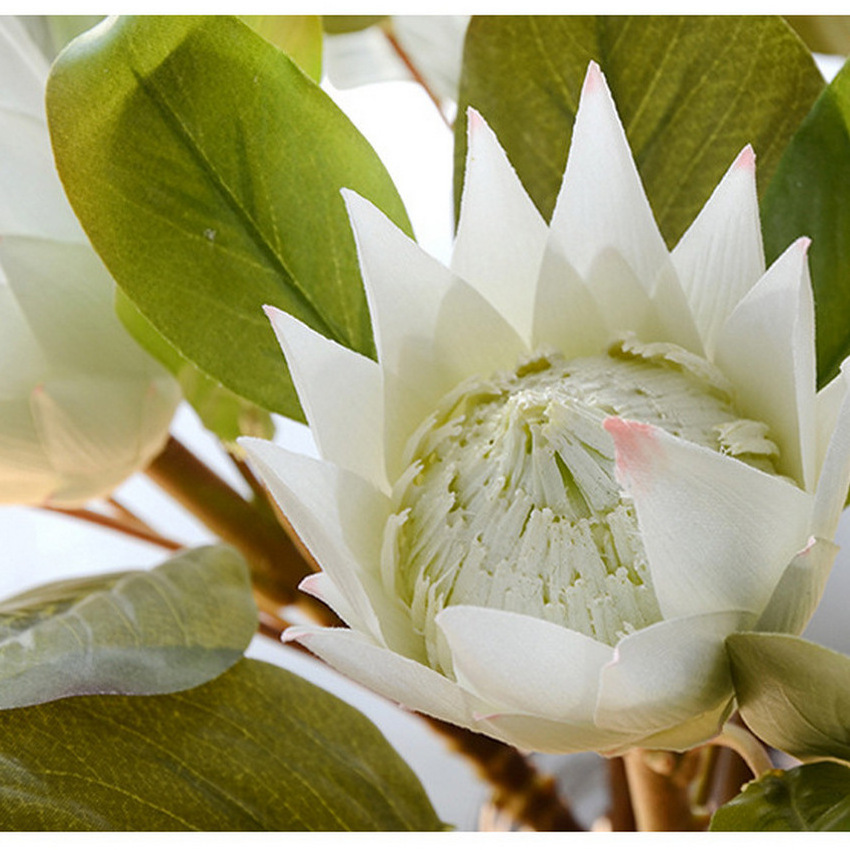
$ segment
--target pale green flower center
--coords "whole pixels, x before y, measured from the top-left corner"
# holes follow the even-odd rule
[[[613,440],[601,423],[610,415],[652,424],[688,441],[728,454],[773,474],[772,456],[778,454],[764,424],[740,418],[732,404],[731,391],[724,377],[710,363],[671,344],[645,345],[629,339],[612,347],[606,354],[566,361],[556,353],[540,353],[511,372],[470,379],[446,396],[408,444],[409,467],[394,488],[394,512],[386,528],[383,563],[384,579],[409,607],[414,627],[424,635],[430,664],[445,669],[447,664],[433,619],[447,605],[468,604],[525,613],[571,628],[608,644],[661,618],[633,505],[616,483]]]

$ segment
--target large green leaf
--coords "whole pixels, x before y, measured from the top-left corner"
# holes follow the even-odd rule
[[[459,204],[466,149],[466,108],[473,105],[492,126],[535,204],[547,220],[551,217],[563,172],[581,85],[590,59],[598,61],[607,76],[658,223],[669,245],[676,243],[739,151],[751,142],[759,157],[760,180],[770,177],[786,144],[824,85],[808,51],[781,18],[756,16],[633,16],[503,16],[473,18],[466,39],[456,135],[455,186]]]
[[[762,220],[767,258],[771,261],[801,234],[811,237],[810,261],[816,308],[818,371],[819,383],[824,384],[836,374],[843,359],[850,354],[850,63],[845,65],[818,100],[789,145],[765,194],[762,205]]]
[[[789,635],[742,633],[728,637],[727,643],[741,715],[753,731],[769,744],[801,759],[832,758],[850,761],[850,658],[820,646]]]
[[[772,772],[747,785],[744,791],[714,814],[709,828],[714,831],[850,831],[850,769],[842,765],[824,763],[804,766],[785,772],[779,771]]]
[[[244,660],[215,681],[181,694],[149,697],[81,697],[0,714],[0,811],[5,829],[50,830],[432,830],[442,827],[416,777],[369,721],[343,702],[288,672],[261,662]]]
[[[246,568],[240,556],[228,547],[213,546],[184,552],[154,569],[116,573],[51,583],[0,602],[0,709],[16,708],[79,694],[153,694],[192,688],[216,676],[238,661],[256,631],[257,615]]]
[[[270,410],[298,416],[299,407],[278,346],[261,306],[280,306],[335,341],[365,353],[373,354],[373,339],[352,236],[340,189],[348,186],[374,202],[407,231],[410,227],[394,186],[373,150],[327,96],[286,56],[235,18],[150,17],[107,22],[67,47],[54,65],[48,85],[48,114],[57,165],[70,199],[92,242],[120,286],[166,339],[201,369],[238,394]]]
[[[804,16],[786,16],[786,19],[812,51],[830,54],[846,55],[850,54],[850,16],[842,15],[806,15]]]

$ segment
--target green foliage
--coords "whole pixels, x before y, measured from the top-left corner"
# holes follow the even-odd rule
[[[752,143],[758,155],[760,180],[770,178],[785,146],[824,85],[808,51],[781,18],[757,16],[681,17],[500,16],[473,18],[467,35],[456,132],[455,185],[459,204],[466,151],[466,107],[476,107],[497,134],[532,199],[547,220],[551,217],[564,168],[581,85],[590,59],[599,62],[611,88],[659,226],[669,245],[676,243],[744,144]]]
[[[347,186],[373,201],[409,233],[409,223],[392,182],[373,150],[328,97],[281,52],[234,18],[151,17],[122,19],[71,45],[56,61],[48,85],[48,113],[57,166],[77,215],[116,281],[156,329],[189,360],[237,394],[269,410],[299,417],[300,409],[277,343],[261,308],[266,303],[285,309],[328,337],[369,355],[375,350],[349,222],[339,190]]]
[[[48,830],[435,830],[442,827],[416,777],[368,720],[343,702],[289,673],[263,662],[244,660],[213,682],[180,694],[148,697],[81,697],[0,714],[0,807],[4,829]]]
[[[850,225],[850,71],[850,64],[846,64],[817,101],[784,153],[762,202],[762,220],[767,258],[771,261],[801,235],[811,236],[810,262],[816,309],[818,372],[819,383],[823,385],[836,374],[843,359],[850,354]]]
[[[726,638],[740,712],[749,727],[767,743],[801,759],[832,758],[850,761],[850,658],[794,636],[775,634],[741,633]]]
[[[319,15],[241,15],[240,19],[261,35],[268,41],[284,51],[306,74],[317,82],[320,82],[322,67],[322,21]]]
[[[266,410],[234,393],[203,372],[178,352],[138,310],[133,303],[119,288],[115,290],[115,304],[116,312],[124,326],[141,346],[168,368],[180,383],[183,396],[192,406],[206,427],[224,441],[232,443],[240,436],[251,436],[268,439],[274,437],[275,427],[272,418]]]
[[[823,763],[803,766],[786,772],[778,771],[771,772],[748,784],[740,795],[718,810],[712,818],[710,829],[716,831],[850,831],[850,769],[842,765]]]
[[[804,16],[785,16],[788,22],[813,52],[831,54],[846,55],[850,54],[850,16],[843,15],[806,15]]]
[[[106,693],[141,694],[163,693],[195,687],[217,676],[239,660],[256,630],[257,615],[245,564],[237,553],[227,547],[209,546],[182,553],[154,569],[125,572],[61,581],[35,588],[0,603],[0,709],[10,709],[74,695]]]

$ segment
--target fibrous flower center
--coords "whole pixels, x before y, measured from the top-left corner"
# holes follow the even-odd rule
[[[613,440],[602,424],[607,417],[616,416],[657,426],[676,436],[730,455],[772,473],[777,447],[768,438],[766,425],[741,418],[734,409],[731,390],[723,376],[709,362],[671,344],[644,345],[631,338],[612,346],[606,354],[566,361],[555,352],[539,353],[512,372],[468,380],[446,396],[408,444],[408,466],[393,490],[394,512],[386,527],[382,567],[384,579],[409,608],[414,627],[424,635],[429,664],[445,670],[448,664],[433,618],[447,605],[466,604],[502,609],[535,616],[573,629],[611,645],[629,633],[661,619],[633,505],[616,483]]]

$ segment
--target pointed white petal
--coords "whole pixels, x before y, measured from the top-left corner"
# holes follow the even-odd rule
[[[399,457],[407,438],[446,393],[467,376],[482,372],[487,375],[497,370],[514,366],[525,345],[507,321],[474,289],[420,249],[371,204],[350,191],[344,193],[355,234],[381,363],[385,378],[386,464],[390,481],[401,473]]]
[[[705,350],[688,302],[676,273],[671,263],[667,263],[660,270],[652,297],[658,324],[658,341],[671,342],[701,356],[705,356]]]
[[[733,690],[724,644],[727,635],[752,624],[755,616],[741,611],[728,611],[662,621],[625,637],[616,647],[614,660],[602,670],[596,720],[603,729],[646,735],[676,726],[729,701]]]
[[[844,375],[840,373],[816,394],[816,419],[817,437],[816,468],[819,472],[822,472],[828,448],[836,428],[840,411],[848,391],[848,383]]]
[[[835,534],[840,516],[845,504],[850,483],[850,391],[850,358],[842,364],[841,373],[835,380],[841,382],[844,386],[843,398],[835,420],[834,429],[827,448],[816,491],[813,513],[812,535],[832,540]]]
[[[326,462],[298,455],[264,440],[243,437],[240,442],[301,540],[355,610],[360,622],[364,623],[375,638],[397,649],[415,654],[421,651],[421,640],[417,639],[397,600],[388,597],[380,581],[380,549],[384,526],[390,511],[388,498],[370,483],[355,474]]]
[[[383,454],[384,419],[383,414],[383,384],[380,366],[374,361],[323,337],[295,318],[273,307],[266,307],[266,311],[283,350],[296,388],[318,448],[323,457],[367,479],[388,493]]]
[[[548,235],[548,227],[525,191],[494,134],[479,113],[470,107],[468,111],[468,153],[460,218],[452,261],[452,270],[467,281],[505,316],[525,341],[530,342],[535,290],[541,260]]]
[[[336,669],[376,692],[409,708],[467,728],[476,728],[473,718],[474,704],[457,684],[422,664],[377,645],[362,634],[346,629],[328,629],[309,627],[293,627],[285,633],[284,639],[297,641]]]
[[[614,438],[618,480],[633,499],[656,595],[665,619],[728,610],[762,611],[787,564],[808,539],[812,497],[778,476],[769,475],[707,448],[683,441],[660,429],[645,424],[610,418],[603,423]]]
[[[757,631],[788,633],[798,635],[803,632],[819,603],[839,549],[835,544],[827,540],[811,538],[808,546],[794,557],[782,576],[756,626]]]
[[[619,252],[611,248],[603,248],[593,260],[586,274],[588,286],[608,330],[608,341],[633,333],[641,339],[658,339],[660,330],[653,304],[648,291]]]
[[[739,155],[693,223],[672,252],[673,263],[697,324],[708,357],[714,354],[716,336],[723,324],[739,302],[764,273],[765,267],[755,181],[755,154],[748,145]]]
[[[537,287],[532,336],[532,348],[551,346],[568,358],[597,354],[608,341],[608,331],[597,303],[585,283],[556,246],[551,246],[544,258]]]
[[[510,713],[528,713],[576,723],[588,722],[592,719],[600,670],[612,657],[612,648],[584,635],[534,617],[500,610],[459,605],[447,607],[435,619],[447,639],[457,680],[465,688]]]
[[[631,155],[627,140],[603,75],[596,63],[591,63],[587,73],[574,126],[571,146],[563,182],[551,223],[551,238],[559,243],[569,261],[583,276],[602,249],[610,247],[619,251],[642,283],[649,291],[661,266],[669,256],[656,224]]]
[[[738,304],[717,335],[715,362],[738,389],[737,410],[747,417],[767,423],[771,429],[771,437],[780,447],[780,469],[810,491],[814,489],[816,473],[815,390],[814,308],[806,254],[809,242],[801,238],[781,256]]]
[[[312,573],[302,580],[298,586],[299,590],[321,601],[337,614],[343,622],[353,629],[366,633],[370,633],[370,625],[360,615],[357,609],[336,585],[327,572]]]

